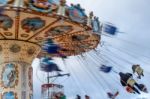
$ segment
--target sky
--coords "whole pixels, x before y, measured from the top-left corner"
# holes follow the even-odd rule
[[[61,82],[65,87],[65,94],[67,95],[67,99],[75,99],[76,94],[81,95],[84,99],[84,95],[87,94],[91,96],[91,99],[108,99],[106,93],[106,92],[110,91],[114,92],[119,89],[120,95],[115,99],[150,99],[150,94],[132,95],[127,93],[121,85],[119,81],[119,77],[116,73],[107,74],[101,73],[97,68],[103,63],[113,66],[116,71],[128,72],[132,73],[131,68],[132,64],[140,64],[145,71],[145,77],[140,80],[136,79],[138,83],[144,83],[150,91],[150,83],[149,85],[150,75],[149,63],[150,47],[149,43],[150,41],[150,9],[150,0],[72,0],[68,0],[68,4],[73,3],[75,4],[80,3],[82,7],[86,9],[86,12],[93,11],[95,16],[99,17],[101,22],[105,23],[106,22],[110,22],[116,25],[121,33],[119,33],[115,36],[111,37],[107,37],[103,35],[101,41],[105,42],[105,46],[101,47],[102,46],[98,46],[97,50],[101,53],[99,55],[92,51],[84,55],[86,59],[81,59],[80,56],[74,57],[70,57],[66,61],[64,66],[63,62],[59,59],[55,59],[61,69],[65,72],[71,73],[71,77],[65,79],[67,80]],[[41,75],[44,74],[37,70],[39,60],[35,59],[33,63],[34,71],[34,99],[39,99],[40,95],[40,88],[41,82],[37,79],[37,75]]]

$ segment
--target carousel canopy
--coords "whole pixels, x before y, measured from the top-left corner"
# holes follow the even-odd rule
[[[92,27],[88,26],[87,21],[87,17],[88,17],[85,13],[83,8],[78,4],[77,5],[73,5],[73,4],[69,6],[67,5],[65,0],[43,0],[45,1],[39,0],[5,0],[1,0],[0,9],[0,46],[1,50],[0,56],[5,56],[1,58],[1,64],[2,62],[15,61],[21,61],[29,63],[33,62],[32,61],[39,53],[43,55],[43,54],[47,54],[46,52],[42,51],[40,52],[42,46],[44,41],[48,39],[50,39],[61,47],[58,51],[60,55],[67,56],[78,55],[96,48],[98,44],[100,41],[100,36],[96,34],[92,33]],[[51,52],[50,57],[59,56],[56,54],[52,54]]]

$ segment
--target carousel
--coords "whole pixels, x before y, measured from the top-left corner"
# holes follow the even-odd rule
[[[88,15],[85,14],[85,10],[78,4],[72,4],[69,6],[67,5],[65,0],[6,0],[0,4],[0,65],[1,63],[0,70],[0,87],[2,91],[0,94],[1,99],[33,99],[33,78],[32,74],[33,70],[31,66],[32,61],[37,57],[41,59],[42,58],[51,58],[56,57],[65,58],[71,56],[81,55],[86,52],[93,50],[97,47],[100,42],[101,35],[100,34],[101,28],[100,23],[97,17],[93,15],[93,11]],[[42,86],[43,90],[48,87],[48,88],[52,88],[57,90],[62,89],[63,91],[63,85],[53,84],[48,82]],[[51,72],[47,66],[55,65],[53,64],[49,65],[42,65],[41,70],[45,72]],[[59,76],[66,75],[64,74],[56,74]],[[48,97],[43,99],[53,99]]]

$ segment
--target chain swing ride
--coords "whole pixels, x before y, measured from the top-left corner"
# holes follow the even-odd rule
[[[102,53],[98,53],[96,49],[101,42],[101,35],[108,36],[115,35],[117,31],[117,27],[110,23],[101,23],[98,17],[94,16],[93,12],[90,12],[88,17],[85,12],[85,11],[80,4],[71,4],[69,7],[66,3],[66,0],[6,0],[0,4],[0,65],[1,63],[0,72],[1,82],[0,86],[4,91],[0,94],[1,99],[33,99],[33,70],[31,66],[32,61],[37,57],[40,58],[40,70],[46,73],[47,83],[42,85],[42,99],[54,99],[59,96],[64,95],[63,85],[54,83],[55,79],[59,77],[70,76],[70,73],[66,73],[62,74],[61,71],[62,71],[54,61],[53,63],[53,58],[57,57],[63,60],[67,59],[70,56],[76,56],[83,59],[79,60],[80,63],[85,63],[84,55],[82,54],[89,52],[94,53],[90,58],[94,59],[96,52],[99,56]],[[103,65],[105,67],[101,68],[104,72],[109,72],[113,69],[110,66],[108,71],[107,66]],[[134,71],[136,72],[143,72],[139,68]],[[104,56],[104,60],[108,58]],[[95,62],[98,60],[92,60]],[[114,72],[118,74],[115,70]],[[82,57],[78,56],[81,55]],[[113,61],[110,62],[114,63]]]

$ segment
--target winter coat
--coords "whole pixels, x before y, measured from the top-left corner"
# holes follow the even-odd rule
[[[120,81],[122,85],[123,86],[127,86],[127,83],[128,79],[132,77],[132,74],[130,73],[123,73],[121,72],[119,73],[120,77]]]

